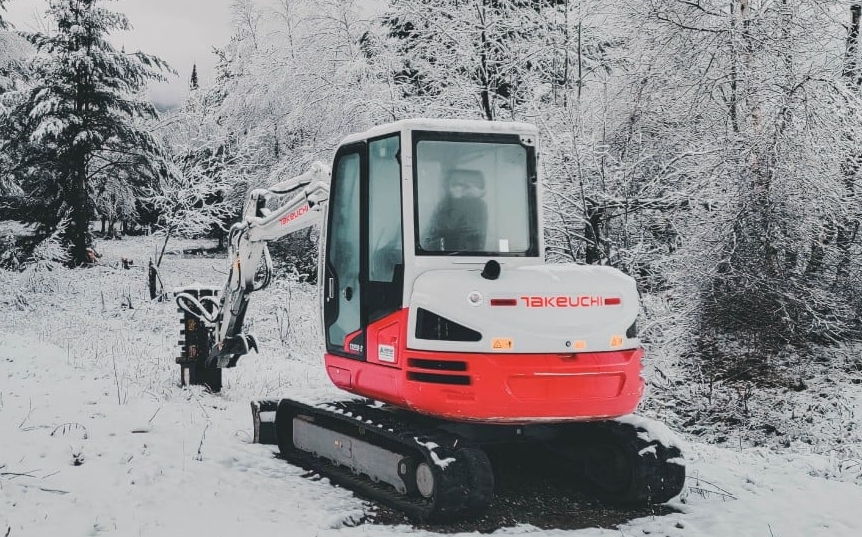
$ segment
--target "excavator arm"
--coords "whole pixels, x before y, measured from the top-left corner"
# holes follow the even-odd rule
[[[206,361],[207,367],[232,367],[240,357],[252,349],[258,350],[254,337],[242,331],[250,293],[266,288],[271,280],[273,269],[267,243],[311,226],[323,217],[329,195],[330,169],[324,164],[316,161],[307,172],[269,187],[252,190],[244,205],[242,219],[230,228],[228,238],[229,275],[220,297],[204,296],[185,290],[179,290],[174,294],[178,307],[213,329],[210,333],[214,336]],[[267,209],[267,201],[285,196],[287,200],[274,209]]]

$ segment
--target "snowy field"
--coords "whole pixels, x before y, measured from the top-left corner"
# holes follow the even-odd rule
[[[294,282],[278,281],[267,296],[253,296],[249,320],[263,352],[241,359],[237,368],[225,371],[223,393],[216,395],[178,387],[179,367],[174,363],[180,324],[173,302],[150,302],[147,295],[145,265],[158,243],[153,237],[98,243],[103,256],[98,267],[73,271],[0,273],[0,537],[39,536],[169,536],[306,535],[311,536],[434,535],[407,525],[384,526],[367,523],[371,507],[345,490],[303,477],[304,472],[274,457],[275,447],[251,444],[250,399],[289,396],[312,402],[339,396],[323,373],[314,288]],[[678,513],[632,520],[618,527],[565,531],[522,525],[496,530],[501,535],[802,537],[862,535],[860,461],[839,461],[828,453],[816,455],[795,447],[780,452],[764,448],[712,446],[687,438],[688,483],[681,496],[671,502]],[[220,285],[225,276],[221,259],[183,257],[178,250],[192,243],[173,242],[161,273],[167,288],[196,282]],[[859,427],[862,399],[847,399],[848,427]],[[121,256],[135,261],[131,271],[120,268]]]

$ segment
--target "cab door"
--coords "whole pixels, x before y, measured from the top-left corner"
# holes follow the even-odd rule
[[[362,205],[361,186],[367,169],[365,143],[355,143],[340,148],[335,157],[331,181],[324,267],[323,295],[324,299],[324,321],[327,352],[346,357],[364,360],[366,356],[362,301],[363,294],[362,283]]]
[[[394,133],[368,141],[368,181],[362,184],[367,192],[367,271],[362,272],[368,276],[365,282],[364,317],[368,326],[400,310],[402,306],[403,294],[404,261],[400,147],[400,133]],[[374,358],[377,350],[372,347],[370,358]]]

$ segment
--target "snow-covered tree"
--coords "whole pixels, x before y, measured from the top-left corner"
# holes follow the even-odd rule
[[[858,262],[859,242],[849,231],[858,223],[858,169],[853,164],[862,142],[858,85],[848,83],[848,59],[859,54],[845,44],[849,3],[826,8],[815,0],[783,0],[776,2],[714,0],[705,2],[653,1],[628,5],[639,50],[629,83],[633,106],[630,121],[617,125],[628,149],[619,162],[633,170],[637,188],[657,188],[685,203],[666,213],[678,246],[663,259],[667,282],[693,319],[697,338],[684,334],[689,343],[698,342],[715,374],[766,367],[775,351],[788,345],[840,340],[859,333],[858,312],[852,303],[862,290],[859,280],[839,276],[841,254],[852,252]],[[730,350],[728,339],[742,347]]]
[[[148,81],[162,79],[161,72],[170,68],[161,59],[140,52],[128,53],[115,49],[106,39],[111,31],[129,29],[127,16],[101,8],[102,0],[50,0],[48,14],[57,27],[51,34],[35,33],[25,35],[38,52],[31,66],[34,74],[32,87],[19,93],[18,102],[10,109],[4,130],[9,141],[2,149],[13,156],[12,172],[17,182],[30,196],[34,210],[30,216],[31,221],[39,223],[44,234],[49,235],[63,217],[68,216],[69,223],[63,239],[69,244],[72,264],[85,263],[91,240],[88,224],[94,215],[94,187],[122,178],[121,174],[155,177],[160,161],[158,145],[136,119],[156,116],[156,111],[140,94]]]
[[[156,216],[155,228],[165,236],[165,245],[173,236],[198,237],[216,233],[221,239],[223,232],[239,213],[246,186],[245,178],[242,173],[242,160],[248,156],[241,153],[232,138],[231,129],[221,122],[216,113],[223,99],[219,92],[203,88],[190,94],[185,103],[165,117],[153,130],[169,152],[172,164],[168,173],[161,174],[158,182],[150,188],[144,202],[149,212]]]
[[[611,227],[635,205],[625,202],[635,193],[621,184],[629,174],[615,173],[607,139],[614,136],[615,125],[624,120],[626,100],[609,96],[620,93],[627,64],[624,58],[626,35],[608,21],[611,2],[602,0],[520,0],[515,2],[430,0],[415,2],[394,0],[384,18],[389,38],[385,49],[398,51],[388,62],[395,67],[393,79],[407,105],[399,107],[411,115],[429,115],[445,117],[477,117],[500,120],[525,120],[537,123],[543,131],[543,159],[547,193],[545,207],[548,223],[546,237],[551,259],[627,265],[628,260],[622,250],[637,251],[637,244],[626,244],[624,233],[614,237]],[[657,196],[652,192],[637,192],[647,205]]]
[[[13,31],[10,24],[3,19],[4,4],[5,0],[0,0],[0,122],[5,121],[5,117],[15,99],[9,92],[20,87],[27,75],[25,64],[30,48],[26,41]],[[21,195],[9,172],[10,162],[7,154],[0,152],[0,196]],[[10,201],[0,200],[0,218],[9,218],[16,212],[13,207],[10,214]]]
[[[16,86],[25,77],[26,73],[24,62],[29,53],[29,46],[26,41],[14,32],[0,29],[0,95],[2,95]],[[0,114],[8,110],[7,106],[0,100]]]
[[[5,121],[11,105],[16,101],[16,97],[9,92],[14,89],[21,86],[27,74],[24,66],[26,42],[13,33],[0,30],[0,122]],[[20,195],[21,193],[9,171],[11,164],[9,156],[6,152],[0,152],[0,196]],[[0,200],[0,218],[10,218],[6,211],[8,203]],[[0,135],[0,146],[3,145],[1,133]]]
[[[362,39],[371,33],[373,23],[361,17],[361,2],[293,0],[283,0],[270,7],[246,1],[233,3],[235,32],[229,43],[217,50],[216,79],[212,85],[194,92],[183,114],[192,114],[164,130],[183,129],[196,125],[206,125],[197,136],[173,136],[178,140],[196,140],[195,158],[204,163],[213,155],[220,155],[219,162],[226,167],[221,174],[232,186],[224,193],[231,207],[240,208],[248,189],[271,184],[306,171],[314,160],[329,160],[336,145],[346,134],[364,129],[383,118],[395,119],[390,106],[392,97],[386,85],[383,69],[371,63]],[[317,245],[308,234],[289,240],[300,244],[290,246],[298,259],[314,259]],[[191,117],[197,115],[197,124]]]
[[[199,88],[198,75],[197,76],[196,64],[193,64],[192,72],[190,76],[189,85],[190,90],[195,90]]]
[[[433,115],[457,115],[463,117],[482,117],[489,120],[520,119],[531,114],[525,104],[531,100],[533,91],[541,78],[543,56],[535,54],[547,34],[546,19],[542,17],[543,10],[554,10],[558,4],[568,4],[563,0],[517,0],[511,1],[489,0],[393,0],[385,17],[391,39],[401,61],[396,67],[395,80],[405,97],[412,97]]]
[[[222,172],[225,167],[219,158],[225,155],[212,155],[210,159],[204,160],[187,159],[176,169],[162,175],[159,182],[142,201],[157,214],[156,229],[164,235],[164,244],[155,266],[159,266],[169,239],[176,236],[199,237],[210,232],[213,227],[219,227],[227,218],[236,214],[236,207],[225,198],[232,187],[229,180]]]
[[[315,160],[328,160],[335,145],[345,134],[370,126],[373,117],[385,114],[388,91],[378,83],[377,76],[362,48],[361,40],[371,27],[371,22],[360,18],[358,2],[294,0],[285,0],[268,9],[248,1],[233,4],[235,32],[229,43],[217,50],[218,60],[216,79],[212,86],[201,90],[207,97],[205,115],[220,128],[213,131],[236,153],[234,177],[252,187],[262,186],[302,172]]]

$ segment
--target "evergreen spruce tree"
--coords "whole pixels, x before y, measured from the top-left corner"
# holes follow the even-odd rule
[[[98,185],[157,176],[162,166],[159,146],[143,128],[139,120],[157,116],[152,104],[143,100],[141,94],[148,81],[165,79],[160,73],[171,70],[162,59],[139,52],[127,53],[117,50],[105,39],[112,30],[129,30],[127,16],[101,8],[102,0],[49,0],[49,16],[56,24],[56,31],[50,34],[34,33],[25,35],[38,52],[32,63],[33,83],[27,90],[21,90],[17,104],[9,110],[0,135],[0,140],[7,140],[0,150],[11,156],[13,177],[29,197],[27,220],[38,224],[42,235],[50,235],[64,218],[69,220],[63,238],[70,250],[71,264],[78,265],[87,262],[92,239],[88,226],[94,215],[94,201]]]
[[[190,90],[195,90],[199,88],[198,77],[196,69],[196,64],[193,64],[193,67],[190,79],[190,83],[189,84]]]

